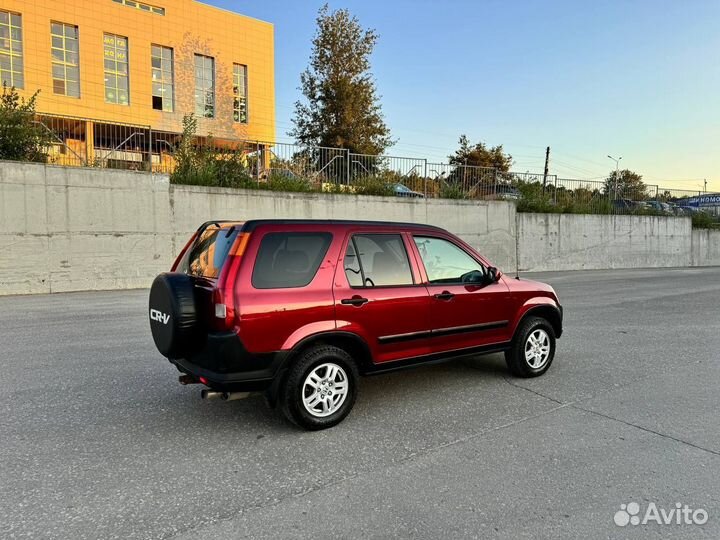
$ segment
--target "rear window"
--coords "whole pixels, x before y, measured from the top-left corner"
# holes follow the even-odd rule
[[[332,234],[311,232],[303,233],[283,233],[267,233],[261,241],[252,275],[252,285],[257,289],[290,288],[304,287],[310,283],[316,274],[332,240]]]
[[[210,225],[200,233],[196,240],[186,253],[178,267],[178,271],[191,275],[208,278],[217,278],[240,229],[233,225],[223,227],[215,225]]]

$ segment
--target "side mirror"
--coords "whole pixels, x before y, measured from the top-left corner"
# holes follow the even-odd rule
[[[487,272],[488,272],[487,276],[487,281],[490,283],[494,283],[498,281],[502,275],[502,272],[495,267],[490,266],[492,267],[488,267]]]
[[[486,279],[486,277],[484,273],[478,270],[473,270],[466,273],[461,276],[462,283],[469,285],[482,285]]]

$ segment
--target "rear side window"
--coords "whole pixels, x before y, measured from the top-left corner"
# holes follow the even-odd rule
[[[257,289],[292,288],[303,287],[309,284],[316,274],[332,240],[332,234],[311,232],[291,233],[269,233],[264,236],[259,248],[252,275],[252,285]]]
[[[202,231],[194,243],[183,258],[177,270],[191,275],[208,278],[217,278],[228,255],[229,251],[238,235],[239,229],[234,226],[221,227],[212,225]]]
[[[406,250],[401,236],[396,234],[366,234],[364,235],[354,235],[349,243],[344,260],[344,267],[347,279],[351,287],[371,287],[413,285],[413,279]]]

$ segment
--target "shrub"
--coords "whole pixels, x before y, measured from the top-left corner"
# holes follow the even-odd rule
[[[266,182],[257,184],[260,189],[267,189],[272,191],[295,192],[311,192],[315,190],[311,182],[304,178],[282,171],[273,171],[268,178]]]
[[[3,84],[2,93],[0,100],[0,159],[39,162],[46,162],[51,141],[51,135],[46,129],[35,121],[35,113],[36,99],[39,91],[26,100],[20,97],[15,88]]]
[[[716,218],[705,212],[696,212],[691,215],[692,223],[692,227],[695,228],[707,229],[714,228],[720,228],[720,224]]]
[[[183,132],[178,146],[174,153],[176,165],[170,176],[171,183],[177,184],[240,188],[258,188],[257,184],[249,170],[246,158],[241,150],[230,148],[215,148],[212,137],[208,137],[206,146],[198,146],[195,136],[197,129],[197,121],[192,113],[183,117]]]
[[[369,176],[369,177],[357,180],[354,181],[352,185],[355,189],[355,193],[362,195],[389,196],[395,196],[394,186],[388,182],[384,176]]]
[[[463,190],[461,186],[454,184],[449,185],[447,184],[442,184],[437,195],[441,198],[450,199],[468,199],[469,195]]]

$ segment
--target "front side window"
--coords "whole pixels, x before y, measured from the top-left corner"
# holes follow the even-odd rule
[[[106,33],[104,36],[104,67],[105,89],[105,102],[110,103],[124,105],[129,105],[129,86],[128,63],[128,39],[125,37]]]
[[[214,65],[214,58],[197,54],[195,56],[195,103],[196,114],[203,117],[210,118],[214,117],[215,113]]]
[[[23,57],[22,50],[22,32],[21,15],[0,10],[0,85],[6,85],[18,88],[24,88]]]
[[[427,273],[428,279],[431,284],[459,284],[479,281],[477,271],[484,275],[484,269],[480,263],[459,247],[447,240],[439,238],[416,236],[414,240],[418,249]]]
[[[235,122],[244,123],[248,123],[247,108],[247,65],[233,64],[233,92],[234,96],[233,107],[233,116]]]
[[[344,267],[347,279],[351,287],[373,287],[413,285],[413,279],[408,257],[401,235],[397,234],[362,234],[353,236],[348,246],[344,260]]]
[[[252,275],[252,284],[254,288],[259,289],[294,288],[307,286],[314,278],[327,251],[332,239],[332,235],[328,233],[302,232],[300,233],[269,233],[264,236],[259,247]]]
[[[152,45],[151,50],[152,90],[152,105],[153,109],[168,112],[172,112],[174,108],[173,49],[157,45]]]
[[[51,22],[51,45],[53,90],[55,94],[73,97],[80,97],[79,66],[79,50],[78,27],[73,25],[56,22]]]

